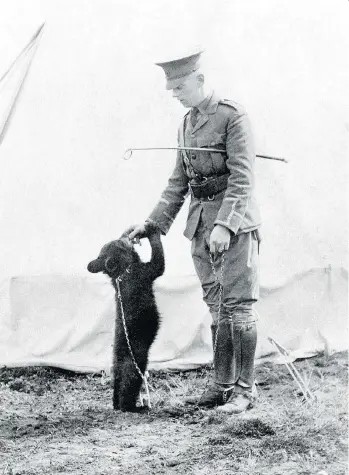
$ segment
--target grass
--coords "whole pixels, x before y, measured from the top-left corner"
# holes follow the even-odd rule
[[[181,373],[151,372],[150,379],[152,409],[135,415],[112,411],[110,380],[103,375],[81,375],[51,368],[21,368],[0,370],[0,475],[34,475],[63,473],[86,474],[169,474],[204,475],[213,474],[292,475],[315,474],[342,475],[347,473],[347,353],[338,353],[330,357],[320,356],[295,363],[316,397],[315,403],[307,403],[284,366],[265,363],[256,366],[256,377],[259,384],[259,403],[244,415],[228,417],[213,410],[204,410],[184,406],[183,397],[203,390],[211,372],[210,368]]]

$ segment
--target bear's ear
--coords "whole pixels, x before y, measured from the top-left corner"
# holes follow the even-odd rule
[[[100,258],[97,258],[89,263],[87,267],[87,270],[92,273],[96,273],[101,272],[104,270],[104,260]]]
[[[116,270],[118,266],[118,262],[117,259],[110,257],[106,259],[105,264],[105,269],[110,273],[114,273]]]

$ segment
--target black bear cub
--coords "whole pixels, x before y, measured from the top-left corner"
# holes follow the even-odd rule
[[[149,222],[146,227],[146,233],[144,237],[148,237],[151,247],[151,260],[144,264],[124,233],[120,239],[110,242],[103,246],[98,257],[89,263],[87,269],[93,273],[102,272],[110,277],[116,293],[116,318],[113,353],[113,408],[125,411],[134,411],[138,410],[136,405],[142,383],[142,379],[135,366],[126,340],[121,311],[122,311],[118,293],[117,282],[119,284],[128,337],[135,360],[143,375],[147,369],[149,349],[155,338],[159,327],[160,317],[155,300],[153,289],[153,282],[164,273],[165,267],[163,248],[158,228]]]

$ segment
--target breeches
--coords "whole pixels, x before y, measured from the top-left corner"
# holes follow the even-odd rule
[[[204,300],[208,306],[214,323],[221,322],[248,323],[256,320],[252,307],[259,297],[259,245],[255,231],[235,235],[231,235],[229,249],[224,252],[223,273],[221,275],[222,255],[218,255],[215,260],[213,256],[211,263],[209,248],[210,231],[201,222],[192,241],[192,254],[194,265],[202,286]],[[220,314],[219,316],[220,282],[223,286]],[[213,271],[212,264],[215,270],[218,280]]]

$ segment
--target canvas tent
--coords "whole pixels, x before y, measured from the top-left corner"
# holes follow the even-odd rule
[[[258,152],[288,157],[289,165],[258,160],[256,166],[259,198],[263,216],[263,243],[261,249],[261,284],[259,357],[273,350],[265,336],[273,335],[298,356],[347,348],[347,229],[345,201],[347,138],[347,40],[342,3],[329,1],[286,4],[270,0],[267,8],[260,9],[257,1],[171,2],[33,0],[30,5],[22,0],[2,1],[0,56],[0,72],[5,71],[42,21],[47,23],[1,147],[0,204],[1,253],[0,324],[0,365],[49,364],[88,372],[109,369],[114,311],[112,287],[102,276],[90,276],[85,267],[105,242],[121,234],[129,224],[143,220],[155,204],[175,161],[173,152],[137,153],[128,163],[121,158],[128,147],[176,146],[176,128],[184,112],[165,89],[162,71],[153,64],[166,51],[187,46],[193,38],[206,45],[205,64],[209,79],[221,95],[243,103],[252,120]],[[163,317],[162,329],[151,351],[152,368],[186,368],[210,361],[209,316],[201,298],[201,290],[190,259],[190,244],[183,236],[187,202],[164,241],[166,256],[166,274],[156,283],[156,294]],[[1,114],[18,84],[15,79],[0,92]],[[146,242],[139,251],[144,260],[150,255]]]

